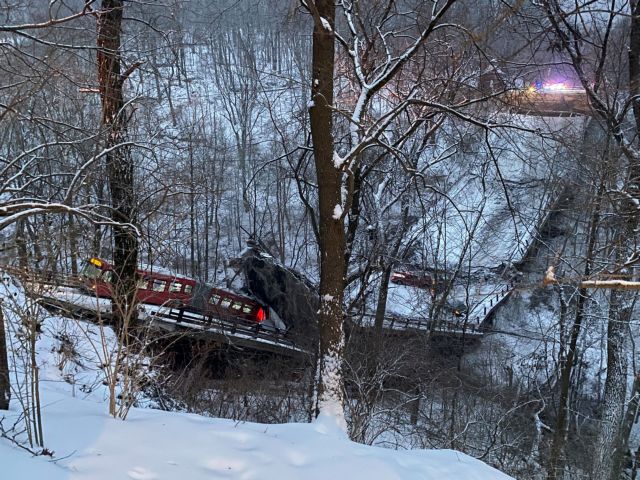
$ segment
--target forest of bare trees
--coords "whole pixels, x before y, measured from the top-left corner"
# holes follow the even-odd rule
[[[394,448],[448,448],[460,450],[520,479],[635,479],[640,465],[640,438],[636,420],[640,401],[640,368],[637,364],[640,201],[640,11],[637,1],[285,0],[93,0],[0,2],[0,269],[30,292],[29,301],[45,296],[41,287],[79,281],[87,258],[104,258],[113,264],[112,318],[103,320],[117,333],[120,348],[106,382],[112,386],[109,414],[123,418],[141,397],[152,398],[157,407],[267,423],[321,419],[344,431],[357,442]],[[200,338],[157,336],[147,328],[145,305],[139,305],[140,269],[150,265],[258,300],[283,318],[282,338],[304,350],[303,358],[231,348]],[[36,348],[43,320],[3,294],[0,312],[0,417],[13,401],[25,406],[32,451],[47,446],[41,429]],[[16,379],[17,358],[32,375],[28,389]],[[272,271],[259,289],[251,272],[266,263]],[[155,375],[139,374],[152,363]]]

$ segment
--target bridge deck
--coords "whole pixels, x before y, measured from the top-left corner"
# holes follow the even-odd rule
[[[526,90],[509,92],[503,96],[506,103],[518,114],[538,116],[558,116],[581,115],[591,115],[590,103],[584,90],[576,90],[540,92],[536,91],[532,92]]]
[[[418,332],[459,337],[476,338],[481,338],[489,327],[489,321],[495,311],[502,302],[506,300],[515,287],[514,282],[497,285],[491,285],[490,291],[485,292],[481,289],[474,293],[475,300],[468,314],[459,316],[449,314],[436,320],[425,317],[395,314],[385,315],[382,328],[389,332]],[[375,314],[365,314],[360,318],[351,322],[360,328],[374,328]]]
[[[218,342],[245,349],[269,352],[287,356],[298,356],[310,354],[286,337],[286,332],[272,329],[248,320],[236,317],[219,318],[182,309],[144,304],[140,304],[139,320],[154,328],[190,336],[194,335],[203,336]],[[90,320],[102,319],[107,321],[111,320],[111,300],[86,294],[79,290],[80,282],[72,277],[45,275],[39,272],[26,271],[13,267],[3,267],[4,271],[20,279],[27,293],[48,309],[52,309],[63,316],[84,318]]]

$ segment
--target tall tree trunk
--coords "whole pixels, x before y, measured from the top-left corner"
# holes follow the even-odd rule
[[[577,355],[577,344],[581,331],[582,322],[584,318],[584,308],[587,297],[587,291],[584,287],[578,290],[578,296],[575,313],[575,319],[571,329],[567,352],[559,352],[561,373],[560,378],[560,391],[559,408],[549,457],[548,476],[550,480],[561,478],[564,465],[564,453],[566,445],[568,430],[568,421],[571,378]],[[598,227],[600,220],[600,212],[602,197],[604,190],[604,183],[601,183],[597,194],[596,201],[589,228],[589,233],[584,272],[584,277],[588,278],[591,272],[591,264],[593,259]]]
[[[634,418],[638,400],[632,397],[625,415],[625,408],[628,360],[627,355],[626,340],[633,307],[633,294],[612,290],[610,297],[610,311],[607,335],[607,374],[604,393],[604,402],[596,445],[593,472],[596,477],[611,480],[617,480],[621,475],[623,455],[626,451],[630,432],[629,417]],[[630,255],[637,251],[637,228],[640,221],[636,204],[640,199],[640,162],[637,155],[630,159],[626,185],[627,193],[633,198],[624,200],[620,210],[622,217],[616,236],[618,247],[615,264],[620,264]],[[640,4],[635,0],[630,2],[631,19],[628,54],[629,62],[629,94],[637,97],[640,93]],[[640,102],[636,99],[633,103],[636,132],[640,132]],[[634,396],[637,387],[634,381]]]
[[[629,335],[629,325],[637,293],[612,290],[609,299],[609,314],[607,334],[607,368],[600,425],[595,447],[593,469],[594,478],[601,478],[607,480],[618,480],[621,474],[622,458],[627,447],[629,431],[625,433],[625,410],[628,362],[627,339]],[[640,223],[636,204],[640,199],[640,164],[632,160],[628,166],[626,188],[632,199],[624,198],[619,212],[620,218],[614,236],[616,248],[615,265],[620,265],[631,255],[637,251],[636,241],[638,224]],[[634,408],[632,402],[628,408]]]
[[[69,253],[70,259],[71,276],[78,276],[78,263],[77,259],[78,253],[78,249],[77,234],[75,226],[75,221],[73,215],[69,215],[68,222]]]
[[[623,454],[619,439],[620,430],[624,417],[627,377],[627,363],[626,338],[628,334],[628,324],[631,314],[631,306],[624,304],[629,301],[629,293],[612,289],[610,296],[609,305],[609,315],[607,335],[607,373],[605,382],[604,399],[598,435],[594,451],[593,478],[615,480],[619,480],[619,474],[613,472]]]
[[[28,265],[28,258],[29,256],[25,237],[25,233],[24,220],[19,220],[16,224],[16,228],[15,241],[19,265],[22,270],[27,269]]]
[[[102,124],[106,132],[106,148],[119,146],[106,155],[107,174],[111,193],[112,219],[119,224],[113,227],[114,246],[113,261],[114,265],[113,296],[113,307],[114,320],[118,328],[125,329],[133,318],[135,303],[136,272],[138,256],[138,239],[135,231],[132,227],[136,222],[136,203],[134,185],[134,167],[129,146],[123,144],[127,138],[127,120],[124,104],[122,88],[124,82],[131,71],[121,74],[120,43],[123,8],[123,0],[103,0],[98,16],[97,29],[97,63],[102,109]]]
[[[375,343],[375,356],[379,355],[382,344],[384,321],[388,296],[389,283],[393,267],[393,261],[391,260],[384,267],[381,276],[377,302],[374,325]]]
[[[10,389],[10,381],[5,332],[5,325],[4,314],[1,304],[0,306],[0,410],[8,410],[11,392]]]
[[[630,33],[628,53],[629,59],[629,95],[635,97],[633,104],[633,109],[637,131],[640,130],[640,3],[636,0],[632,0],[630,3],[632,13],[631,18]]]
[[[611,478],[619,478],[622,474],[624,455],[629,449],[629,437],[634,424],[635,424],[640,408],[640,374],[636,372],[631,393],[631,398],[628,405],[619,434],[618,445],[620,446],[617,450],[613,465]],[[635,451],[637,456],[640,449]]]
[[[319,204],[320,286],[321,303],[319,313],[320,342],[319,346],[316,415],[325,415],[334,417],[338,425],[345,430],[342,361],[344,342],[343,319],[343,301],[346,269],[345,260],[345,234],[342,213],[342,172],[334,164],[334,140],[332,130],[332,114],[334,79],[334,57],[335,39],[333,29],[335,18],[335,5],[333,0],[318,0],[308,3],[314,17],[312,73],[312,105],[310,109],[310,123],[318,187]]]
[[[196,216],[195,207],[195,188],[193,156],[193,147],[189,147],[189,180],[190,190],[189,194],[190,232],[190,275],[196,278],[199,278],[197,272],[195,251],[196,253],[196,231],[195,214]],[[188,140],[192,141],[192,137]]]

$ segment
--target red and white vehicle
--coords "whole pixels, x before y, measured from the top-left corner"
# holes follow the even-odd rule
[[[276,314],[273,322],[269,322],[270,309],[255,300],[207,285],[191,278],[151,270],[139,269],[136,296],[140,303],[152,305],[175,307],[225,320],[243,319],[259,324],[266,322],[279,329],[285,328]],[[103,298],[112,298],[112,288],[113,268],[107,261],[93,257],[86,261],[80,276],[85,288],[89,289],[93,295]]]
[[[433,278],[430,274],[423,272],[401,271],[394,271],[391,276],[390,281],[396,284],[415,287],[425,289],[431,289],[435,288],[435,282]]]

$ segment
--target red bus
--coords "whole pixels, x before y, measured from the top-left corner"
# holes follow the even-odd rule
[[[223,319],[241,318],[259,323],[263,322],[269,318],[269,308],[263,306],[255,300],[204,284],[188,277],[179,276],[151,267],[150,270],[137,269],[138,278],[136,292],[136,298],[141,303],[162,306],[177,307]],[[112,284],[114,272],[113,267],[103,259],[92,257],[86,261],[80,275],[84,285],[92,294],[102,298],[112,298]]]

